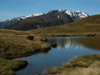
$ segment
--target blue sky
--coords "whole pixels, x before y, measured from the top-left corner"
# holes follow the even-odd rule
[[[46,13],[52,10],[65,9],[75,11],[79,11],[77,10],[82,11],[84,11],[90,15],[100,14],[100,0],[0,0],[0,20],[4,20],[9,19],[16,17],[24,16],[29,15],[33,13],[39,13],[43,12],[41,13]]]

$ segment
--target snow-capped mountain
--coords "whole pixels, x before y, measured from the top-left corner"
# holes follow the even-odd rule
[[[42,27],[55,26],[69,23],[73,22],[79,19],[84,18],[88,16],[88,14],[87,14],[83,11],[78,11],[74,12],[76,11],[62,10],[55,10],[51,11],[45,14],[41,13],[35,14],[31,14],[27,16],[24,16],[11,19],[3,21],[0,21],[0,28],[8,28],[10,25],[11,27],[10,28],[12,29],[16,29],[15,27],[17,26],[15,25],[19,25],[17,29],[20,30],[19,29],[19,27],[22,27],[22,29],[24,24],[25,27],[25,25],[27,21],[25,21],[24,20],[31,20],[30,21],[29,25],[32,25],[28,27],[34,27],[30,29],[34,29]],[[23,24],[21,22],[23,19],[24,22],[23,23]],[[37,17],[35,16],[39,16],[39,18]],[[31,28],[27,29],[27,30],[31,30],[29,29]],[[35,21],[33,21],[34,18]],[[31,19],[29,18],[32,17]],[[28,23],[27,24],[28,26]]]
[[[90,16],[89,15],[83,11],[76,11],[64,10],[56,10],[60,13],[63,13],[69,15],[71,17],[75,18],[75,20],[83,18]],[[50,11],[50,13],[54,12],[55,11]],[[60,18],[59,14],[58,17],[59,18]]]
[[[83,11],[77,11],[75,12],[67,10],[64,12],[67,14],[71,17],[73,17],[73,16],[75,17],[79,16],[77,17],[84,18],[88,16],[88,14],[87,14]]]
[[[37,14],[31,14],[27,16],[24,16],[11,19],[5,20],[0,20],[0,27],[1,29],[6,28],[10,25],[11,25],[19,21],[19,20],[26,19],[30,17],[33,17],[43,15],[43,13],[39,13]]]

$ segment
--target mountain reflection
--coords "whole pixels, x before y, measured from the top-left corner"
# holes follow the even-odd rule
[[[48,38],[48,39],[47,43],[50,44],[54,44],[52,43],[57,44],[57,48],[60,49],[67,49],[71,48],[80,49],[84,47],[90,48],[93,49],[100,50],[100,45],[99,47],[100,43],[99,40],[100,42],[100,38]]]
[[[46,42],[49,44],[53,44],[53,43],[57,44],[57,48],[59,49],[63,49],[74,48],[78,49],[83,47],[82,44],[78,43],[73,39],[71,38],[53,38],[55,39],[50,39]]]
[[[62,39],[59,38],[57,39],[57,43],[58,47],[57,45],[58,49],[62,49],[75,48],[77,49],[82,48],[82,45],[78,43],[73,39],[69,38],[60,38]]]

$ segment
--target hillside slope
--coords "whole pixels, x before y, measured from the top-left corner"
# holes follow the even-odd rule
[[[100,24],[100,14],[97,15],[89,16],[86,18],[84,18],[80,20],[78,20],[72,23],[72,25],[80,25],[89,24],[87,25],[92,24]]]
[[[50,27],[42,28],[29,31],[36,34],[54,35],[68,35],[69,34],[71,35],[74,34],[72,35],[76,34],[74,35],[79,34],[77,35],[81,34],[80,35],[84,33],[84,34],[88,35],[86,34],[99,34],[100,32],[100,15],[95,15],[91,16],[88,17],[84,18],[83,18],[74,22],[70,24],[66,24],[61,26],[54,27]]]

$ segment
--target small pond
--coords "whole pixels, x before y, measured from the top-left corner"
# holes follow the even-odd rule
[[[15,60],[27,60],[28,64],[29,63],[24,69],[20,69],[22,70],[16,72],[17,75],[33,75],[37,74],[35,75],[39,74],[43,75],[43,73],[41,73],[45,70],[50,69],[54,67],[58,67],[62,66],[62,64],[67,62],[77,56],[81,56],[91,54],[99,54],[100,52],[100,37],[84,36],[86,37],[82,36],[71,36],[67,37],[47,37],[48,41],[46,42],[49,44],[56,44],[57,46],[52,47],[51,50],[45,51],[47,52],[42,52],[35,54],[31,56],[25,57],[14,59]]]

